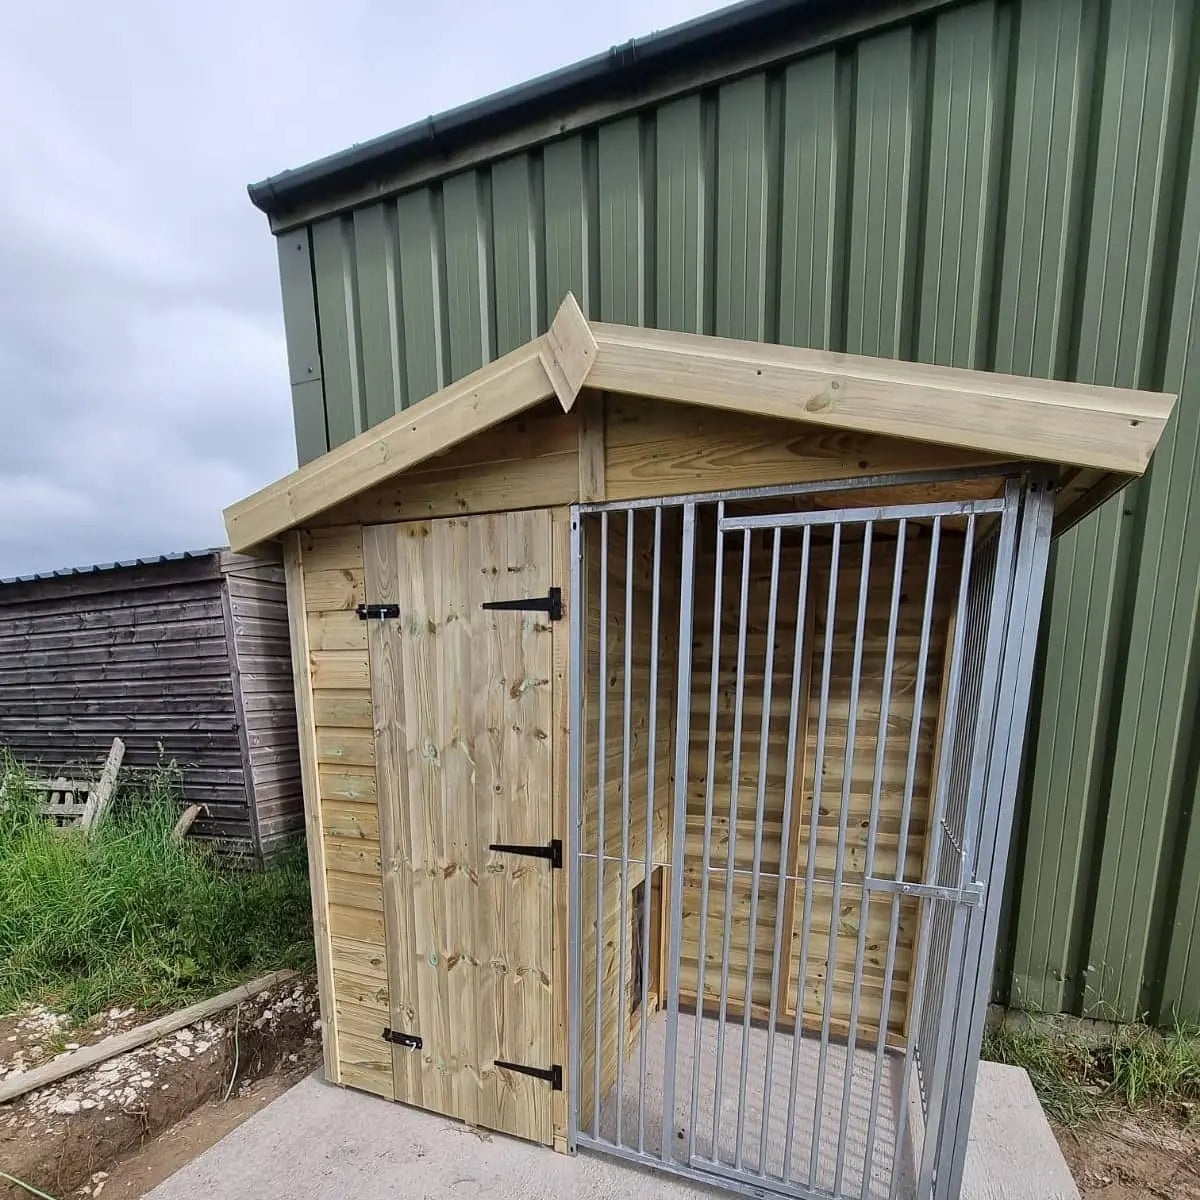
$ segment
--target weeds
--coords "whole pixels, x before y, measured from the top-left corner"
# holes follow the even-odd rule
[[[1104,1041],[1091,1044],[1078,1035],[1002,1025],[986,1032],[982,1052],[984,1058],[1026,1068],[1046,1112],[1061,1125],[1077,1125],[1119,1105],[1135,1111],[1153,1107],[1187,1123],[1193,1123],[1200,1100],[1200,1030],[1182,1025],[1163,1032],[1144,1026],[1120,1026]]]
[[[1107,1066],[1112,1079],[1111,1089],[1131,1109],[1152,1105],[1178,1105],[1191,1115],[1200,1101],[1200,1030],[1178,1025],[1163,1035],[1141,1026],[1128,1038],[1110,1047]]]
[[[195,842],[175,843],[170,834],[180,808],[169,776],[153,780],[141,795],[127,796],[91,838],[58,832],[41,816],[12,762],[0,763],[0,776],[9,775],[0,818],[0,998],[0,1013],[30,1002],[49,1004],[80,1022],[109,1006],[167,1007],[206,995],[268,970],[310,965],[312,955],[306,868],[302,852],[294,848],[263,872],[233,872]]]

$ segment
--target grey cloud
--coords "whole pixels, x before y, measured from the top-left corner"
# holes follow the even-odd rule
[[[581,7],[567,22],[551,0],[430,5],[215,0],[195,7],[135,0],[108,5],[0,1],[6,33],[0,51],[0,334],[0,576],[201,547],[223,541],[220,508],[296,465],[274,249],[265,220],[246,200],[245,183],[712,8],[702,0],[654,0]]]

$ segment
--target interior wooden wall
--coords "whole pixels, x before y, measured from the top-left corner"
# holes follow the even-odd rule
[[[604,429],[605,499],[617,500],[841,479],[899,472],[928,471],[996,462],[996,458],[929,444],[828,429],[799,423],[622,395],[608,395]]]
[[[678,656],[678,521],[670,514],[663,523],[659,610],[656,720],[651,731],[651,702],[654,518],[645,511],[634,522],[634,568],[631,593],[632,623],[626,625],[627,525],[624,515],[614,514],[609,519],[606,669],[601,673],[599,658],[601,622],[599,520],[587,524],[585,555],[586,576],[585,699],[581,846],[594,855],[599,844],[599,720],[601,679],[606,702],[605,781],[603,805],[606,855],[620,857],[624,846],[630,859],[626,875],[626,958],[624,974],[619,971],[621,897],[620,862],[607,862],[604,874],[600,989],[596,989],[596,860],[586,860],[582,871],[581,1124],[588,1127],[594,1105],[595,1021],[598,1004],[601,1018],[602,1096],[614,1082],[620,1041],[628,1035],[630,1014],[641,997],[631,995],[634,910],[632,893],[645,880],[647,804],[650,797],[652,817],[651,869],[670,860],[675,697]],[[629,819],[627,838],[623,840],[623,807],[625,656],[627,644],[630,652]],[[661,989],[653,974],[658,958],[652,946],[661,933],[657,922],[651,921],[652,959],[647,1002],[652,1006]],[[650,764],[654,765],[653,791],[650,786]]]
[[[353,525],[299,534],[299,582],[294,569],[289,571],[289,604],[299,588],[304,617],[302,648],[296,645],[297,630],[293,627],[293,651],[299,668],[307,663],[308,713],[304,712],[306,696],[298,695],[301,719],[302,763],[308,758],[305,784],[310,858],[319,967],[327,979],[322,998],[327,1074],[331,1079],[394,1099],[391,1047],[380,1036],[389,1019],[374,743],[366,624],[354,612],[364,598],[362,529]]]
[[[779,1013],[794,1017],[803,918],[805,873],[814,785],[830,569],[828,536],[813,545],[801,666],[806,677],[796,718],[798,755],[790,829],[783,828],[786,755],[801,549],[799,533],[783,539],[767,753],[761,869],[751,999],[754,1015],[766,1015],[770,1001],[776,911],[783,895],[782,966],[788,991],[779,993]],[[848,1028],[871,801],[895,550],[894,526],[890,536],[878,536],[873,547],[849,798],[843,887],[836,915],[837,940],[831,1026],[842,1033]],[[741,534],[727,536],[722,576],[724,596],[719,659],[712,830],[704,980],[705,1008],[719,999],[735,724],[734,716],[742,555]],[[707,528],[698,549],[681,987],[693,1004],[697,985],[704,818],[708,765],[715,539]],[[899,832],[928,558],[928,532],[910,524],[902,575],[902,595],[885,750],[874,873],[893,876],[901,849]],[[844,538],[839,572],[827,726],[817,831],[816,877],[830,879],[834,871],[847,739],[852,665],[862,547]],[[752,534],[737,825],[734,832],[734,867],[748,869],[753,860],[771,561],[769,535]],[[940,681],[959,550],[944,543],[940,560],[948,569],[936,593],[925,695],[920,710],[912,820],[903,850],[907,878],[921,876],[939,707]],[[859,1016],[859,1034],[878,1029],[892,902],[877,894],[868,905],[865,962]],[[822,885],[813,889],[811,934],[802,1009],[805,1024],[821,1022],[832,921],[832,886]],[[741,1013],[749,958],[750,876],[734,874],[730,952],[729,1009]],[[915,902],[901,904],[898,947],[887,1027],[894,1033],[904,1028],[916,917]],[[783,846],[789,880],[778,876]]]

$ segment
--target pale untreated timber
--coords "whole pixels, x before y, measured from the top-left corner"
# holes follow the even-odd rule
[[[300,751],[300,762],[318,983],[325,1076],[332,1082],[340,1082],[336,1017],[334,1001],[324,842],[320,811],[321,787],[317,761],[316,732],[314,723],[303,560],[299,533],[291,532],[284,541],[284,561],[295,688],[294,692]]]
[[[597,343],[592,331],[573,294],[568,290],[546,334],[540,354],[542,364],[564,411],[570,411],[596,357]]]
[[[983,454],[1091,468],[1119,478],[1097,480],[1095,495],[1107,495],[1126,478],[1143,473],[1174,405],[1174,395],[1027,378],[697,335],[587,322],[568,294],[551,331],[389,419],[225,511],[226,527],[235,550],[256,546],[554,396],[568,409],[583,386],[835,429],[953,447]],[[1072,511],[1093,501],[1089,492]]]
[[[1035,379],[692,334],[592,323],[599,350],[586,382],[595,388],[1001,454],[1026,459],[1101,468],[1128,476],[1144,473],[1176,399],[1174,395]]]
[[[226,527],[233,550],[243,550],[271,538],[356,493],[473,436],[555,394],[540,357],[544,339],[538,338],[387,420],[225,511]]]
[[[209,999],[83,1048],[0,1083],[0,1105],[29,1092],[45,1086],[132,1050],[214,1015],[294,977],[296,972],[288,970],[274,972]]]
[[[607,500],[606,476],[606,399],[603,394],[588,389],[579,400],[580,422],[578,439],[578,499],[585,502]]]

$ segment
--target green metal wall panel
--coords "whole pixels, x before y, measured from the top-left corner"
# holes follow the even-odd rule
[[[717,335],[759,341],[773,340],[776,312],[774,279],[778,260],[774,211],[778,190],[772,178],[777,167],[778,149],[775,133],[775,87],[763,73],[720,87],[717,97],[716,201],[716,306],[714,331]]]
[[[849,71],[840,70],[837,53],[825,53],[788,66],[782,78],[783,103],[780,176],[781,212],[777,337],[784,344],[829,349],[841,343],[841,323],[847,179],[846,158],[849,145],[850,93]]]
[[[278,237],[277,242],[285,334],[293,401],[294,425],[298,457],[303,463],[329,450],[325,410],[325,396],[321,371],[321,355],[317,329],[316,304],[311,255],[311,237],[306,228]]]
[[[597,189],[599,264],[599,316],[601,320],[637,325],[646,324],[649,279],[653,262],[647,240],[648,211],[653,207],[652,171],[647,170],[646,145],[651,127],[637,117],[629,117],[601,126],[597,133],[598,168]]]
[[[1189,0],[971,0],[844,40],[806,56],[620,113],[584,129],[280,236],[280,259],[300,454],[307,460],[541,331],[569,288],[591,317],[1051,377],[1179,390],[1180,407],[1148,477],[1061,539],[1055,548],[996,993],[1021,1007],[1104,1016],[1200,1016],[1200,855],[1198,697],[1200,682],[1200,509],[1193,501],[1200,470],[1200,119],[1197,114],[1200,24]]]
[[[542,156],[544,209],[541,219],[545,242],[545,290],[541,312],[543,321],[568,291],[574,293],[586,315],[595,316],[599,310],[598,296],[599,278],[595,165],[596,151],[594,141],[577,136],[547,145]],[[527,156],[519,155],[515,161],[523,162]]]
[[[660,327],[700,333],[713,332],[713,245],[711,240],[713,195],[711,154],[714,143],[712,106],[697,94],[663,106],[656,116],[656,184],[659,201],[655,218],[656,274],[656,324]]]

